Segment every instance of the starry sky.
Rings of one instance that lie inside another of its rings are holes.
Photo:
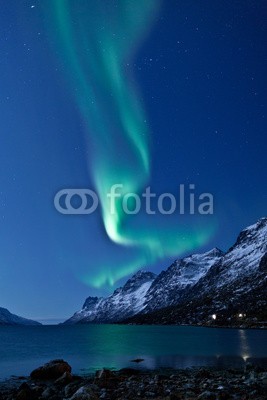
[[[1,249],[0,254],[0,305],[15,313],[35,319],[55,322],[70,315],[81,306],[88,295],[107,295],[141,267],[158,273],[176,258],[197,251],[204,251],[216,246],[224,250],[231,246],[240,230],[266,214],[267,195],[266,134],[267,6],[264,0],[221,1],[217,0],[193,1],[73,0],[17,1],[1,2],[0,46],[1,50],[0,186]],[[136,216],[124,216],[118,206],[113,217],[108,213],[105,198],[108,187],[123,182],[128,192],[141,193],[147,185],[157,194],[168,192],[178,196],[180,184],[195,184],[195,196],[207,191],[214,196],[214,215],[146,215],[143,211]],[[95,213],[88,215],[65,215],[58,213],[53,204],[55,193],[64,188],[90,188],[99,195],[100,205]]]

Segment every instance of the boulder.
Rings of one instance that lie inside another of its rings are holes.
[[[216,400],[216,394],[209,391],[206,391],[204,392],[198,396],[198,399],[205,400],[203,399],[208,400]]]
[[[73,377],[71,373],[66,371],[63,375],[56,380],[55,383],[56,384],[60,385],[65,386],[71,382],[73,381]]]
[[[33,394],[31,390],[31,389],[27,383],[23,383],[20,387],[18,392],[16,396],[16,400],[29,400],[33,399]]]
[[[111,370],[105,369],[100,370],[96,371],[95,377],[98,379],[105,380],[107,380],[111,378],[115,377],[114,371],[113,373]]]
[[[204,369],[201,369],[197,372],[196,377],[200,379],[207,379],[211,377],[211,374],[209,370],[202,368]]]
[[[42,396],[42,399],[45,399],[50,400],[52,396],[56,394],[55,390],[52,388],[49,387],[47,388],[43,391],[41,398]]]
[[[97,400],[98,398],[99,397],[95,394],[90,386],[83,386],[77,390],[73,395],[70,400]]]
[[[132,376],[139,375],[141,371],[136,369],[130,368],[123,368],[118,371],[119,375],[128,376]]]
[[[30,377],[35,380],[55,380],[61,377],[65,372],[67,373],[71,373],[71,366],[65,361],[61,359],[57,359],[59,360],[53,360],[48,363],[47,363],[31,372]]]

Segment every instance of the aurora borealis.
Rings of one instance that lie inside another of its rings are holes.
[[[120,184],[122,196],[132,193],[140,193],[144,186],[149,183],[151,166],[150,148],[151,136],[140,92],[130,67],[131,62],[139,45],[153,28],[153,22],[159,14],[161,2],[153,0],[138,2],[131,0],[121,0],[114,2],[94,2],[53,0],[50,4],[51,12],[50,18],[51,37],[55,38],[68,67],[68,79],[86,125],[87,142],[89,149],[88,165],[101,203],[103,222],[107,235],[115,244],[134,247],[135,253],[133,260],[120,266],[111,263],[107,272],[105,266],[98,265],[97,271],[89,271],[85,281],[94,286],[99,287],[105,284],[113,285],[117,280],[126,276],[144,266],[149,265],[161,258],[172,255],[176,256],[199,247],[207,241],[212,231],[211,226],[205,226],[201,229],[182,229],[177,221],[159,230],[149,221],[140,222],[133,227],[127,224],[127,217],[122,209],[121,198],[116,200],[114,213],[110,213],[110,205],[107,195],[113,185]]]
[[[209,0],[201,4],[197,1],[121,0],[22,0],[4,2],[1,10],[0,41],[1,54],[0,183],[1,238],[0,251],[0,305],[15,313],[34,319],[49,318],[64,318],[76,311],[87,296],[107,296],[137,270],[144,269],[158,273],[169,266],[177,257],[208,250],[216,246],[225,251],[235,241],[237,232],[266,215],[267,186],[265,180],[267,172],[266,157],[266,122],[267,52],[266,1],[253,2]],[[143,207],[138,215],[126,215],[122,210],[122,196],[116,199],[114,215],[109,212],[109,202],[106,195],[114,184],[123,184],[122,194],[134,192],[141,197],[148,186],[157,196],[151,200],[153,210],[161,193],[170,193],[178,199],[180,183],[185,185],[186,214],[147,215]],[[62,215],[54,207],[55,194],[65,188],[86,188],[96,191],[101,202],[98,208],[92,215]],[[194,192],[196,201],[201,193],[210,192],[214,197],[214,215],[191,215],[188,208],[189,192]],[[196,190],[189,189],[191,183]]]

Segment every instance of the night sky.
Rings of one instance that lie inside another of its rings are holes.
[[[142,268],[156,272],[168,267],[175,258],[214,247],[226,250],[232,245],[241,229],[266,215],[267,194],[266,133],[267,45],[267,8],[265,0],[160,1],[156,0],[81,0],[7,1],[1,0],[0,44],[1,48],[0,73],[1,80],[0,199],[1,236],[0,267],[0,305],[17,314],[41,320],[54,320],[67,317],[80,307],[88,295],[107,295],[136,271]],[[122,182],[129,190],[141,193],[147,185],[157,194],[168,192],[178,196],[180,184],[195,184],[195,197],[207,191],[214,196],[214,215],[153,215],[123,216],[117,209],[114,217],[109,216],[103,200],[108,187]],[[89,188],[98,193],[102,205],[92,215],[64,215],[55,210],[54,195],[63,188]]]

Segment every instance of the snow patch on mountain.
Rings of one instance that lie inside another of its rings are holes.
[[[65,322],[66,324],[93,322],[112,322],[126,318],[136,314],[142,311],[144,307],[146,294],[155,278],[157,276],[150,272],[142,271],[138,271],[133,277],[129,279],[123,287],[116,289],[112,295],[106,298],[89,297],[85,302],[82,309],[74,314],[70,319]]]
[[[216,248],[204,253],[191,255],[175,261],[172,265],[157,276],[151,272],[139,271],[128,280],[124,286],[115,290],[113,294],[106,298],[89,297],[85,302],[82,309],[65,322],[67,324],[92,322],[97,323],[117,322],[136,316],[135,321],[155,321],[155,323],[200,323],[205,318],[209,318],[212,313],[225,309],[225,318],[231,318],[233,310],[242,309],[242,304],[251,310],[254,303],[254,311],[260,315],[263,305],[267,303],[266,299],[267,291],[267,218],[262,218],[254,224],[243,230],[239,235],[234,245],[225,253]],[[173,307],[173,314],[160,314],[167,307]]]
[[[180,298],[184,292],[194,285],[207,273],[211,266],[218,262],[224,254],[221,250],[215,248],[205,253],[199,254],[194,254],[184,258],[176,260],[166,271],[164,271],[156,278],[148,292],[146,298],[145,312],[150,312],[157,309],[178,303]]]

